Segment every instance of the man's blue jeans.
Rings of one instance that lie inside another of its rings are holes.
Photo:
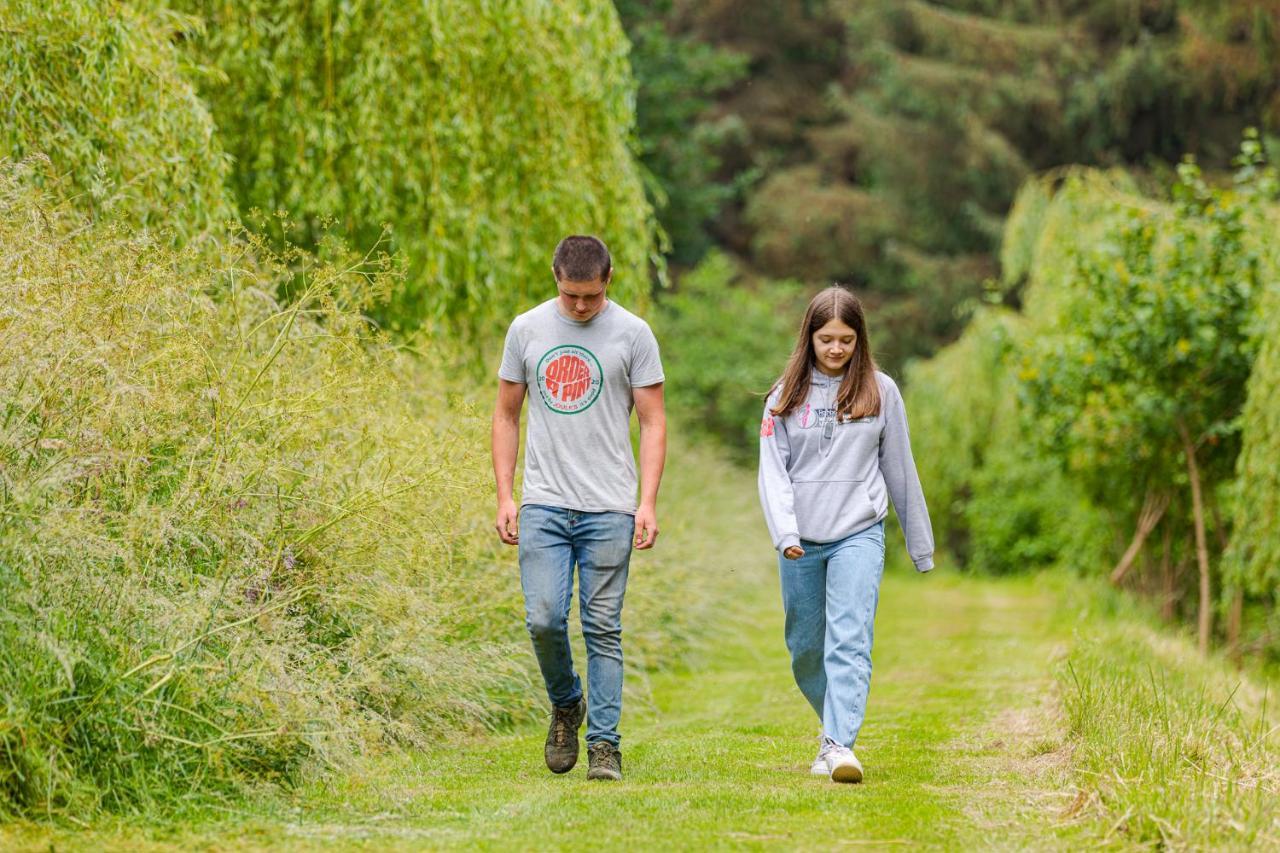
[[[805,555],[796,561],[779,556],[782,594],[786,617],[785,634],[797,686],[822,720],[823,735],[845,746],[852,747],[863,722],[870,682],[873,627],[884,563],[884,525],[883,521],[839,541],[825,544],[801,540]]]
[[[519,527],[519,560],[526,611],[526,622],[551,704],[562,707],[575,705],[583,694],[581,682],[574,669],[567,627],[572,597],[575,564],[579,575],[579,609],[586,646],[588,691],[587,742],[606,741],[618,746],[623,682],[623,659],[621,645],[621,614],[634,533],[634,517],[620,512],[591,513],[538,505],[522,506]]]

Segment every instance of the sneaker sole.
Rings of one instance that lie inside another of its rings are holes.
[[[863,779],[863,773],[856,765],[850,764],[842,764],[832,769],[830,777],[832,781],[840,783],[860,783]]]
[[[587,775],[587,780],[600,781],[622,781],[622,774],[617,774],[606,771],[590,770]]]

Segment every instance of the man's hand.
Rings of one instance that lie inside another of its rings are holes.
[[[654,546],[659,532],[656,520],[656,509],[651,506],[640,506],[637,511],[635,517],[635,526],[634,545],[637,550],[645,550],[650,549]]]
[[[792,560],[796,560],[804,556],[805,552],[800,546],[790,546],[784,550],[783,555],[786,559]]]
[[[519,540],[518,527],[518,508],[513,500],[506,500],[499,503],[495,527],[502,542],[509,545],[518,545]]]

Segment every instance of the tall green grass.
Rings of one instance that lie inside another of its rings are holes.
[[[89,822],[102,813],[135,813],[229,800],[260,784],[288,784],[345,764],[360,753],[426,743],[452,731],[499,727],[542,711],[524,632],[513,553],[495,544],[487,450],[489,384],[453,367],[459,354],[441,341],[417,340],[412,354],[375,331],[360,310],[392,284],[388,258],[328,250],[326,263],[299,252],[275,255],[246,235],[177,251],[165,237],[92,222],[35,184],[27,164],[0,170],[0,651],[0,816]],[[670,555],[659,566],[677,593],[632,601],[635,661],[653,666],[672,662],[725,593],[718,579]],[[274,297],[285,277],[298,286],[297,300],[283,305]]]
[[[1275,685],[1261,675],[1234,671],[1222,659],[1207,659],[1197,653],[1189,639],[1158,630],[1128,614],[1085,620],[1082,635],[1060,667],[1059,679],[1080,793],[1064,817],[1078,823],[1076,830],[1095,841],[1162,849],[1272,849],[1280,844],[1280,728]]]

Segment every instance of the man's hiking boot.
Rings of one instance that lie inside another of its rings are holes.
[[[553,772],[558,774],[567,772],[575,766],[579,753],[578,730],[586,713],[587,706],[585,695],[575,705],[566,707],[553,707],[553,714],[544,749],[544,756],[547,767]]]
[[[588,780],[606,780],[621,781],[622,777],[620,751],[612,744],[606,741],[599,741],[588,745],[589,768],[587,776]]]

